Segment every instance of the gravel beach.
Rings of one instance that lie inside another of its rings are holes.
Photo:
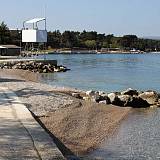
[[[0,70],[0,86],[7,87],[18,95],[19,98],[28,108],[44,125],[52,134],[56,137],[72,152],[77,155],[84,153],[93,149],[104,140],[111,134],[112,134],[116,127],[120,122],[128,113],[130,110],[130,108],[123,108],[110,105],[98,104],[89,102],[74,98],[67,93],[75,91],[74,89],[54,87],[46,84],[38,83],[38,77],[35,73],[31,73],[27,71],[5,70]]]

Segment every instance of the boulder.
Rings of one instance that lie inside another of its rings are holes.
[[[156,105],[158,106],[156,107],[160,107],[160,99],[159,99]]]
[[[103,97],[107,96],[108,98],[108,94],[106,93],[102,93],[104,94],[98,94]]]
[[[99,93],[95,91],[91,90],[90,91],[86,91],[86,95],[89,96],[93,96],[98,95],[99,97]]]
[[[123,106],[123,104],[118,97],[119,96],[115,94],[117,93],[111,93],[107,95],[109,96],[108,97],[109,99],[111,104],[119,106]]]
[[[119,95],[118,97],[119,101],[119,105],[122,106],[126,107],[127,105],[130,101],[131,100],[131,96],[127,95]]]
[[[101,100],[101,96],[97,95],[99,94],[94,94],[96,95],[90,97],[91,101],[94,102],[99,102]]]
[[[47,73],[47,70],[45,69],[44,68],[43,73]]]
[[[158,94],[154,91],[148,91],[146,92],[145,92],[139,95],[139,97],[143,99],[144,100],[145,100],[151,105],[153,105],[157,103],[158,101]]]
[[[99,102],[102,101],[106,101],[106,104],[111,104],[111,103],[110,99],[106,93],[104,96],[104,94],[100,96],[99,101]]]
[[[134,97],[131,97],[130,101],[125,105],[136,108],[145,108],[150,106],[150,104],[145,100],[137,96],[132,96]]]
[[[108,93],[108,98],[109,98],[111,103],[113,103],[114,102],[116,98],[118,98],[116,94],[114,93],[110,93],[109,95]]]
[[[106,92],[100,91],[98,92],[100,96],[103,96],[105,93]]]
[[[87,95],[83,97],[84,100],[88,100],[92,102],[98,102],[102,99],[100,99],[101,97],[97,94],[95,93],[94,95],[90,94],[85,94]],[[93,96],[90,96],[91,95]]]
[[[109,99],[108,94],[105,93],[100,95],[102,98],[103,96],[104,101],[105,99]]]
[[[4,66],[3,69],[8,69],[8,66]]]
[[[102,100],[104,101],[99,101],[99,104],[108,104],[106,100]]]
[[[59,72],[61,71],[57,68],[54,68],[54,72]]]
[[[154,108],[152,109],[159,107],[159,105],[151,105],[150,108]]]
[[[126,90],[121,92],[122,95],[127,95],[134,96],[134,95],[138,96],[138,91],[130,88],[129,88]]]
[[[48,65],[47,64],[46,69],[49,71],[47,72],[52,72],[52,70],[50,66]]]

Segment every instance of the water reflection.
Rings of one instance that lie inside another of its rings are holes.
[[[53,80],[53,81],[57,79],[57,74],[56,73],[52,74],[43,73],[40,75],[41,79],[42,80],[46,82],[52,80]]]

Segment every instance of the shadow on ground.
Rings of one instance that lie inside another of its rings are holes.
[[[19,135],[17,135],[17,127],[18,127],[20,131],[22,128],[22,126],[13,126],[10,128],[5,128],[5,130],[3,130],[3,126],[1,129],[0,127],[0,135],[6,131],[6,129],[8,133],[10,129],[12,132],[11,136],[6,139],[5,137],[2,137],[6,142],[12,146],[11,149],[14,150],[14,146],[18,146],[19,150],[20,152],[25,144],[22,144],[19,146],[20,141],[19,140],[25,139],[25,135],[26,133],[21,132],[21,134]],[[50,136],[59,149],[67,160],[79,160],[79,158],[68,148],[54,135],[50,132],[40,120],[36,117],[34,113],[31,112],[34,117],[38,122],[45,130]],[[15,93],[21,93],[17,96],[23,97],[35,95],[44,95],[48,94],[48,96],[54,96],[52,93],[46,92],[42,90],[31,88],[33,87],[27,87],[29,88],[25,88],[18,90],[16,90]],[[17,102],[15,102],[15,100],[11,98],[8,98],[5,96],[1,99],[0,104],[0,105],[17,104],[19,103]],[[0,82],[25,82],[22,80],[13,79],[5,78],[0,78]],[[30,152],[29,148],[24,148],[24,151],[22,152],[25,152],[24,156],[28,154]],[[13,156],[12,158],[16,157],[18,152],[18,150],[16,154],[8,155],[9,159],[12,155]],[[31,104],[27,103],[23,103],[28,109]],[[38,132],[37,128],[33,128],[32,130],[38,134]],[[7,95],[9,95],[13,92],[8,91],[10,92],[6,92]],[[3,120],[0,116],[0,121],[6,121],[6,119]],[[0,157],[2,158],[6,158],[5,156],[1,155]],[[34,160],[34,156],[30,158],[32,159],[33,158]],[[9,122],[11,121],[7,120],[9,124]],[[0,93],[0,97],[2,93]],[[14,138],[17,137],[17,139]],[[14,144],[13,142],[14,140]],[[5,148],[4,149],[5,151]]]
[[[0,82],[26,82],[23,80],[16,79],[6,78],[0,78]]]

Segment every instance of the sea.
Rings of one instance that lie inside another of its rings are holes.
[[[116,91],[120,91],[124,90],[128,88],[133,88],[139,90],[151,90],[160,91],[160,54],[146,53],[148,54],[55,54],[41,55],[37,58],[43,58],[57,60],[59,65],[63,65],[72,70],[62,73],[55,73],[43,74],[41,80],[45,83],[52,85],[70,87],[85,90],[92,90],[109,92]]]

